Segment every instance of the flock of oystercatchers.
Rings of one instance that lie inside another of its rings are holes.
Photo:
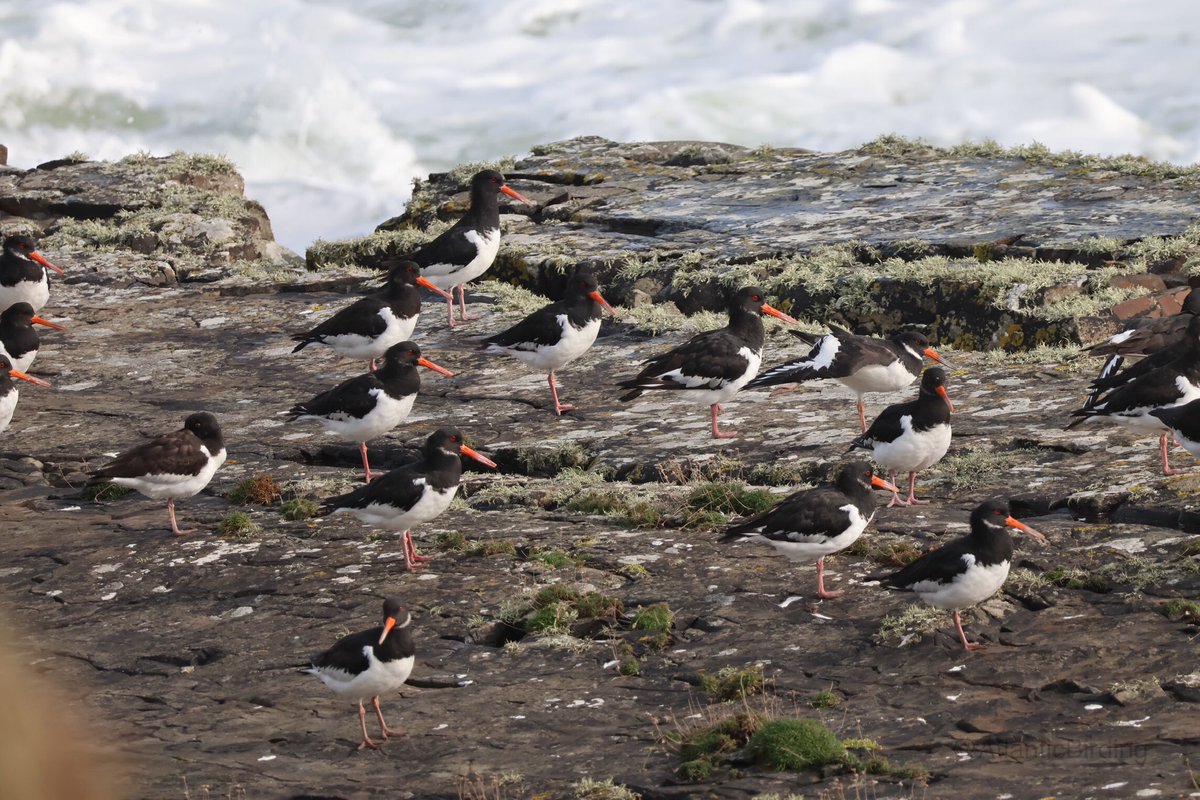
[[[620,382],[623,403],[649,392],[667,391],[709,407],[714,439],[736,436],[719,428],[719,412],[740,390],[834,378],[856,392],[861,433],[846,450],[864,449],[890,473],[885,481],[868,462],[855,459],[840,466],[831,484],[794,493],[768,510],[728,525],[720,541],[764,540],[790,559],[817,563],[817,596],[830,599],[843,593],[824,588],[824,557],[850,547],[876,515],[872,487],[893,493],[888,507],[917,505],[915,474],[937,463],[950,448],[952,407],[943,368],[923,366],[925,357],[950,367],[919,332],[903,332],[886,339],[855,335],[833,324],[823,337],[792,331],[812,347],[807,355],[759,373],[765,339],[763,314],[794,324],[796,320],[769,305],[761,288],[749,286],[732,293],[726,327],[701,334],[647,361],[636,376]],[[467,445],[460,429],[445,426],[429,436],[416,459],[380,476],[370,470],[366,443],[394,428],[408,416],[420,388],[420,367],[448,376],[453,373],[427,359],[411,338],[419,316],[421,286],[446,298],[449,325],[454,328],[454,293],[457,288],[461,321],[468,321],[464,285],[484,273],[497,255],[500,239],[499,194],[536,205],[506,185],[501,173],[486,169],[472,178],[470,208],[459,222],[416,252],[392,264],[384,288],[345,307],[309,331],[295,335],[296,352],[311,344],[325,344],[344,357],[367,360],[370,370],[290,408],[291,421],[317,420],[329,434],[360,445],[366,483],[353,491],[322,501],[322,515],[351,514],[368,526],[400,532],[406,570],[430,559],[416,552],[410,530],[443,514],[458,491],[465,455],[493,468],[497,465]],[[1172,433],[1191,453],[1200,454],[1200,296],[1194,293],[1178,316],[1144,323],[1090,349],[1109,358],[1073,423],[1106,416],[1141,432],[1162,433],[1163,473],[1170,474],[1166,441]],[[893,574],[874,576],[885,587],[912,591],[931,606],[951,611],[964,649],[983,647],[967,639],[958,612],[995,594],[1006,579],[1013,550],[1009,527],[1044,542],[1046,537],[1013,517],[1005,500],[990,500],[971,512],[969,534],[927,553]],[[395,598],[385,600],[382,626],[344,637],[307,667],[339,696],[358,702],[363,748],[379,746],[367,733],[364,702],[371,699],[385,739],[391,734],[380,707],[380,695],[398,690],[411,674],[415,655],[410,614]],[[188,415],[183,428],[131,449],[94,472],[94,478],[129,487],[152,499],[166,499],[172,532],[181,536],[173,504],[202,490],[226,459],[220,424],[211,413]],[[616,314],[600,293],[595,276],[582,269],[569,279],[563,296],[510,328],[481,340],[480,347],[514,357],[547,376],[556,415],[575,408],[560,401],[554,373],[585,353],[596,340],[604,312]],[[30,236],[8,236],[0,256],[0,432],[8,427],[18,400],[15,378],[48,388],[49,384],[27,374],[40,343],[34,324],[63,329],[36,314],[49,298],[49,270],[63,272],[38,252]],[[888,407],[868,426],[862,395],[902,390],[921,376],[916,398]],[[894,476],[908,472],[908,496],[903,498]],[[1141,361],[1122,369],[1122,361],[1141,357]]]

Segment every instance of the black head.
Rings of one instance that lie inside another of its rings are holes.
[[[392,266],[389,272],[386,285],[393,287],[408,286],[417,286],[418,279],[421,275],[420,267],[416,262],[406,259],[400,261]]]
[[[215,416],[207,412],[198,412],[190,415],[185,419],[184,428],[192,433],[203,441],[221,440],[221,429]]]
[[[952,366],[936,352],[929,339],[922,333],[915,331],[906,331],[895,334],[891,340],[920,357],[927,357],[946,366]]]
[[[472,179],[471,184],[472,206],[484,202],[491,202],[490,198],[496,198],[498,193],[503,193],[529,206],[536,206],[535,202],[525,197],[507,185],[504,175],[495,169],[485,169],[475,174]]]
[[[937,388],[946,386],[946,373],[939,367],[930,367],[924,370],[921,383],[921,390],[926,392],[937,393]]]
[[[492,169],[486,169],[476,173],[471,180],[472,189],[485,189],[494,193],[499,192],[501,186],[505,185],[505,178],[503,174],[496,170]]]
[[[985,502],[973,510],[971,517],[971,523],[972,533],[990,535],[1002,531],[1006,528],[1013,528],[1043,542],[1047,541],[1044,535],[1025,524],[1017,520],[1012,516],[1008,502],[1002,499],[994,499]]]
[[[405,365],[415,367],[421,358],[421,350],[415,342],[409,341],[404,341],[393,345],[385,352],[383,359],[386,367],[392,367]]]
[[[0,323],[5,323],[25,327],[31,327],[33,319],[36,314],[35,310],[29,303],[23,302],[18,302],[8,307],[0,316]]]
[[[866,461],[857,460],[844,463],[838,468],[834,477],[834,485],[844,492],[848,494],[866,491],[873,487],[895,491],[895,487],[879,477],[873,465]]]
[[[1180,313],[1185,313],[1200,316],[1200,292],[1193,289],[1184,300]]]
[[[729,310],[731,315],[739,313],[749,313],[759,316],[766,314],[776,317],[788,323],[795,324],[796,320],[769,305],[766,300],[766,293],[760,287],[748,286],[737,291],[731,296]]]
[[[393,629],[406,627],[412,622],[411,615],[396,597],[389,597],[384,600],[383,607],[383,630],[377,644],[382,645]]]
[[[12,363],[6,355],[0,353],[0,381],[2,381],[9,378],[9,373],[13,368]]]
[[[11,235],[5,238],[3,245],[4,251],[22,259],[28,260],[32,260],[31,254],[37,252],[36,240],[32,237],[27,235]]]
[[[448,455],[452,456],[457,460],[462,456],[466,456],[495,469],[496,464],[465,444],[464,437],[459,429],[451,427],[439,429],[429,436],[423,450],[430,461],[439,460]]]
[[[599,289],[599,283],[597,277],[590,270],[580,269],[569,278],[566,285],[566,293],[568,294],[585,296]]]

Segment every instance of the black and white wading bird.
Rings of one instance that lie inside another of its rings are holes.
[[[453,298],[454,288],[458,290],[462,322],[474,319],[467,315],[465,299],[465,284],[479,277],[490,268],[499,250],[500,232],[499,194],[504,194],[530,206],[538,205],[506,185],[504,176],[499,171],[488,169],[476,173],[471,181],[469,210],[453,226],[409,256],[420,265],[426,277],[438,287],[438,291],[447,301],[449,327],[455,327]]]
[[[121,454],[110,463],[92,473],[94,482],[106,480],[120,486],[131,488],[151,499],[166,499],[172,532],[177,536],[191,533],[195,530],[179,530],[175,514],[175,500],[193,496],[206,487],[227,457],[220,427],[214,415],[205,411],[188,415],[182,429],[158,437]]]
[[[49,297],[49,283],[48,270],[52,270],[61,275],[65,274],[63,270],[49,261],[37,250],[35,239],[25,235],[10,235],[4,239],[0,256],[0,312],[19,302],[29,303],[36,312],[47,304]]]
[[[950,366],[936,351],[923,334],[911,331],[896,333],[889,340],[857,335],[830,323],[831,333],[820,336],[793,330],[794,335],[813,346],[804,358],[792,360],[768,369],[748,384],[748,389],[823,379],[836,379],[856,393],[861,430],[867,431],[864,397],[866,393],[885,393],[898,391],[910,385],[921,373],[925,356],[946,366]]]
[[[554,372],[581,356],[596,340],[604,309],[615,316],[615,312],[600,294],[596,277],[589,272],[579,271],[569,279],[563,298],[534,312],[512,327],[485,339],[481,345],[492,352],[509,354],[537,371],[546,372],[556,414],[561,415],[565,411],[573,410],[576,406],[560,404]]]
[[[720,432],[718,419],[722,406],[753,379],[759,369],[765,337],[762,315],[768,314],[791,324],[796,324],[796,320],[766,303],[764,291],[757,287],[746,287],[734,293],[730,301],[728,325],[724,328],[698,334],[686,342],[646,362],[636,377],[620,382],[619,387],[631,390],[618,398],[623,402],[632,401],[648,390],[670,390],[691,401],[710,406],[712,438],[720,439],[736,437],[736,431]]]
[[[1118,383],[1103,393],[1094,403],[1072,412],[1073,419],[1066,427],[1071,429],[1090,419],[1099,418],[1112,419],[1132,431],[1144,435],[1159,435],[1163,475],[1173,475],[1181,472],[1170,467],[1168,448],[1169,433],[1162,419],[1150,413],[1155,410],[1185,405],[1200,398],[1200,317],[1194,317],[1187,326],[1188,333],[1184,340],[1107,379],[1105,384]],[[1163,365],[1144,370],[1143,366],[1164,361]]]
[[[887,507],[921,505],[929,502],[915,498],[916,473],[935,464],[945,456],[951,441],[951,415],[953,405],[947,393],[945,372],[940,367],[929,367],[923,374],[917,397],[912,401],[888,406],[871,424],[867,431],[853,441],[846,452],[859,448],[871,451],[876,462],[889,471],[889,478],[894,484],[896,472],[907,472],[909,479],[908,497],[902,501],[897,488]]]
[[[351,492],[324,500],[322,516],[343,513],[354,514],[364,525],[402,532],[402,544],[406,569],[410,570],[432,558],[417,555],[410,531],[415,526],[435,519],[448,508],[458,489],[462,472],[462,456],[466,456],[495,469],[496,464],[463,443],[462,432],[455,428],[442,428],[430,435],[423,446],[421,456],[416,462],[397,468]]]
[[[421,296],[417,287],[422,286],[438,293],[442,292],[424,277],[415,261],[403,260],[392,266],[382,291],[356,300],[307,332],[293,335],[293,339],[299,342],[292,351],[296,353],[312,343],[326,344],[344,357],[368,359],[371,371],[376,368],[375,360],[383,355],[393,345],[410,339],[417,323],[421,304]]]
[[[876,511],[871,493],[873,487],[896,492],[896,487],[877,476],[869,463],[855,460],[839,466],[832,485],[798,491],[768,510],[735,522],[725,529],[721,542],[731,542],[746,538],[765,541],[791,560],[817,563],[817,595],[822,598],[832,598],[842,595],[842,591],[827,591],[824,586],[824,557],[845,549],[858,539],[872,520]]]
[[[64,332],[65,327],[38,316],[31,305],[25,302],[17,302],[0,313],[0,353],[7,356],[15,369],[28,373],[40,347],[40,337],[33,325],[40,325]]]
[[[310,666],[303,673],[316,675],[340,698],[357,702],[362,736],[358,749],[378,748],[381,742],[371,739],[367,731],[364,701],[370,700],[379,720],[382,740],[404,734],[387,726],[380,705],[380,696],[399,691],[412,672],[415,659],[415,647],[411,628],[412,616],[396,598],[387,598],[383,606],[383,625],[341,638],[328,650],[313,657]]]
[[[421,385],[418,365],[451,378],[453,373],[423,357],[419,348],[414,342],[406,341],[394,345],[384,354],[382,368],[358,376],[291,408],[290,421],[313,419],[321,423],[325,432],[341,439],[359,443],[365,476],[368,483],[375,477],[369,466],[367,442],[390,431],[408,417]]]
[[[7,356],[0,354],[0,432],[7,430],[11,423],[19,398],[18,386],[11,379],[16,378],[44,388],[50,388],[50,384],[44,381],[26,374],[22,371],[14,369]]]
[[[952,611],[957,631],[966,651],[982,649],[984,645],[968,641],[962,626],[960,611],[984,601],[1000,589],[1007,577],[1013,552],[1013,542],[1006,528],[1014,528],[1042,542],[1047,542],[1042,534],[1011,516],[1008,503],[1002,500],[991,500],[980,505],[972,513],[970,519],[970,533],[920,557],[894,574],[874,577],[885,587],[916,593],[921,600],[935,608]]]

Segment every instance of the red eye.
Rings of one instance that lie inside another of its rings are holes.
[[[19,248],[23,250],[27,249],[27,245],[23,242],[18,244]]]

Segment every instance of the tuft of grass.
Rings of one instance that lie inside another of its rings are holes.
[[[639,609],[636,613],[631,627],[636,630],[668,632],[672,630],[674,623],[675,615],[666,603],[659,603]]]
[[[1182,598],[1172,598],[1159,607],[1159,611],[1172,622],[1186,621],[1192,623],[1200,623],[1200,602]]]
[[[598,781],[585,777],[572,786],[575,800],[640,800],[641,795],[623,785],[616,784],[612,778]]]
[[[578,565],[578,560],[569,555],[559,550],[551,550],[549,551],[535,551],[530,556],[530,561],[538,561],[556,569]]]
[[[766,723],[751,736],[747,744],[747,753],[759,764],[776,771],[798,771],[818,768],[838,762],[845,755],[845,748],[835,735],[822,723],[812,720],[778,719]]]
[[[315,517],[319,512],[320,506],[317,502],[304,498],[293,498],[282,503],[280,507],[280,512],[284,519],[291,521],[297,521]]]
[[[831,690],[822,690],[814,695],[809,701],[809,706],[813,708],[822,709],[827,709],[834,708],[840,705],[842,701],[841,697],[838,693]]]
[[[253,521],[249,514],[241,511],[230,511],[221,521],[218,527],[219,535],[231,538],[248,538],[262,531],[260,526]]]
[[[464,552],[468,555],[478,557],[489,557],[497,555],[516,555],[517,551],[515,543],[507,539],[494,539],[467,545]]]
[[[722,524],[728,520],[730,516],[743,516],[769,509],[777,500],[777,496],[765,490],[750,489],[742,481],[704,483],[694,488],[687,499],[683,527],[711,527]]]
[[[100,482],[85,485],[81,493],[84,500],[97,503],[113,501],[127,496],[136,490],[109,482]]]
[[[593,458],[593,454],[574,441],[547,447],[523,447],[518,449],[516,457],[522,468],[522,472],[527,475],[548,477],[557,475],[567,469],[583,469]]]
[[[268,505],[277,501],[281,498],[281,488],[270,474],[262,473],[246,479],[237,484],[229,491],[227,498],[233,505]]]
[[[1042,578],[1048,583],[1058,587],[1079,590],[1086,590],[1099,593],[1106,593],[1112,590],[1110,582],[1101,574],[1076,568],[1059,566],[1046,571],[1042,574]]]
[[[874,636],[876,642],[885,643],[894,640],[898,641],[897,646],[903,646],[911,642],[919,642],[923,636],[935,633],[947,620],[946,613],[921,603],[914,603],[898,615],[886,615],[882,621],[879,629]]]
[[[761,694],[764,689],[765,682],[762,664],[745,668],[724,667],[714,675],[701,671],[699,678],[699,686],[709,694],[713,702],[743,701],[748,697]]]
[[[460,532],[456,531],[440,532],[436,538],[436,543],[440,550],[451,552],[463,552],[467,550],[468,544],[466,537]]]

